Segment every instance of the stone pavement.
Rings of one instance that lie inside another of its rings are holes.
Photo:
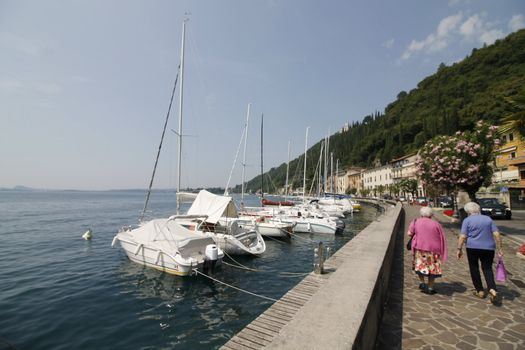
[[[445,229],[450,258],[443,266],[443,277],[436,280],[435,287],[437,294],[428,296],[418,290],[419,280],[411,268],[411,254],[404,247],[406,240],[405,234],[411,221],[418,216],[419,206],[405,206],[405,226],[403,232],[399,232],[396,242],[396,254],[394,258],[394,266],[389,287],[390,294],[377,338],[376,349],[525,349],[525,260],[515,256],[518,246],[517,242],[503,239],[504,259],[509,279],[506,283],[496,283],[503,298],[502,305],[498,307],[491,304],[488,299],[480,299],[472,295],[473,287],[470,277],[466,255],[459,260],[455,256],[460,225],[451,221],[438,212],[436,216]],[[525,222],[522,227],[525,231]]]

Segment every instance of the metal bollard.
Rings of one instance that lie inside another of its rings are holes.
[[[319,247],[314,249],[314,272],[317,274],[322,274],[324,271],[324,251],[323,242],[319,242]]]

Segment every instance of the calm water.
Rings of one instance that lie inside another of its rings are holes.
[[[130,262],[120,247],[110,248],[112,238],[121,226],[136,223],[144,201],[144,193],[131,191],[91,192],[22,192],[0,191],[0,348],[32,349],[207,349],[219,347],[269,306],[271,302],[239,292],[199,276],[183,278],[169,275]],[[344,236],[303,235],[289,243],[267,240],[267,252],[260,258],[238,257],[240,263],[262,271],[257,272],[245,271],[225,266],[214,274],[215,278],[252,292],[278,299],[301,280],[302,276],[291,276],[280,272],[309,273],[312,269],[314,241],[321,240],[336,250],[377,216],[375,208],[365,206],[362,211],[347,219],[347,228]],[[150,203],[153,217],[166,217],[174,212],[175,199],[172,193],[153,193]],[[85,241],[80,237],[90,227],[94,233],[92,241]],[[253,196],[246,201],[248,205],[257,203]]]

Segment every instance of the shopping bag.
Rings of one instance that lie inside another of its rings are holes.
[[[498,259],[496,270],[496,281],[500,282],[504,282],[506,281],[507,275],[503,260],[504,259],[500,256]]]

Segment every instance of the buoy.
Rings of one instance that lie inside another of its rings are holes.
[[[91,240],[92,236],[92,230],[90,229],[88,229],[82,236],[83,239],[87,240]]]

